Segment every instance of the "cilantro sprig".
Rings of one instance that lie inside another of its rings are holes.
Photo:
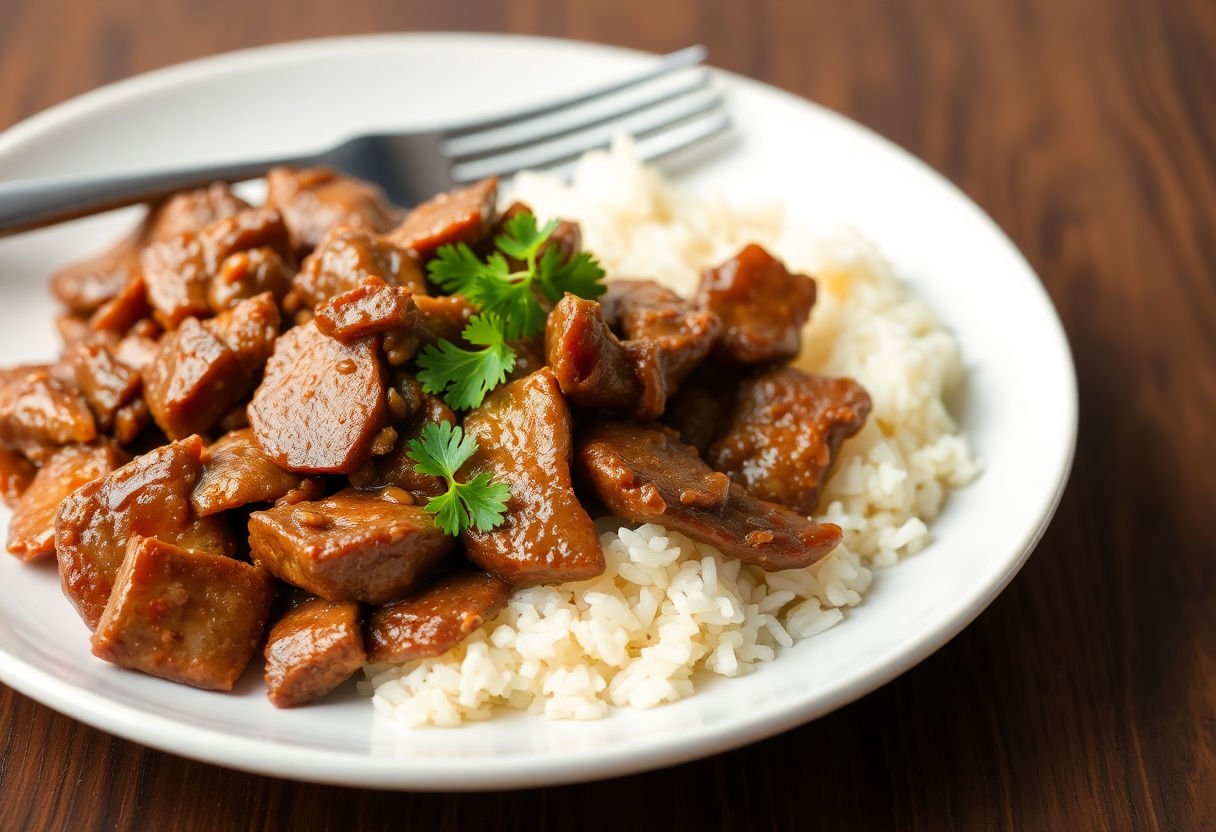
[[[450,293],[463,295],[483,312],[497,315],[502,324],[505,340],[534,337],[544,329],[546,315],[536,293],[555,304],[567,292],[591,300],[606,292],[602,282],[605,273],[592,255],[583,251],[564,261],[562,250],[557,246],[545,246],[559,225],[555,219],[539,228],[533,214],[524,210],[509,218],[494,241],[496,249],[483,260],[465,244],[444,245],[428,265],[430,279]],[[512,272],[509,257],[524,265]]]
[[[506,376],[514,367],[516,359],[515,353],[505,342],[503,325],[497,314],[485,313],[472,317],[461,334],[465,341],[482,348],[475,350],[464,349],[445,339],[427,347],[416,357],[420,371],[416,377],[426,392],[435,395],[442,395],[449,406],[456,410],[479,407],[488,392],[504,381]]]
[[[488,532],[503,522],[511,487],[503,482],[494,482],[489,472],[479,473],[466,482],[458,482],[456,475],[460,468],[478,449],[476,438],[464,434],[461,427],[443,423],[426,423],[419,438],[408,441],[407,456],[415,462],[415,472],[445,479],[448,487],[446,492],[429,500],[424,509],[433,515],[437,524],[447,535],[457,536],[467,529],[474,528],[482,532]]]

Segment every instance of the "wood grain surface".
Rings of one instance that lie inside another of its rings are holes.
[[[0,827],[7,829],[343,829],[797,829],[1216,829],[1216,5],[1210,0],[1040,0],[1034,2],[761,0],[695,3],[690,0],[470,0],[299,2],[288,0],[0,0],[0,128],[92,87],[152,68],[225,50],[299,38],[390,30],[483,30],[565,36],[661,51],[703,41],[713,63],[814,99],[882,132],[944,173],[989,212],[1029,257],[1063,316],[1079,369],[1083,420],[1075,470],[1057,517],[1027,567],[992,607],[950,645],[892,684],[813,724],[734,752],[660,772],[594,784],[500,794],[412,795],[320,787],[236,773],[149,750],[93,730],[5,689],[0,700]]]

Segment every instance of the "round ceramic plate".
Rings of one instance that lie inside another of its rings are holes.
[[[876,242],[961,341],[969,381],[958,407],[965,432],[985,467],[980,479],[951,496],[927,549],[878,574],[866,600],[833,629],[796,645],[746,678],[709,680],[693,698],[644,712],[621,711],[591,723],[552,722],[512,713],[456,729],[403,729],[385,721],[349,686],[337,697],[311,707],[280,712],[269,705],[256,669],[230,695],[199,691],[120,669],[90,656],[87,631],[61,595],[53,563],[28,565],[0,556],[0,679],[54,709],[115,734],[181,755],[249,771],[354,786],[417,789],[502,788],[592,779],[663,766],[739,746],[818,717],[883,684],[936,650],[979,614],[1014,576],[1047,525],[1067,478],[1075,438],[1077,393],[1070,353],[1057,316],[1031,268],[987,216],[945,180],[893,145],[838,115],[759,83],[719,72],[740,132],[731,146],[677,172],[681,181],[741,199],[781,199],[795,220],[853,223]],[[507,109],[627,73],[651,58],[641,53],[565,41],[473,35],[410,35],[315,41],[226,55],[136,77],[58,106],[0,134],[0,179],[107,171],[306,150],[366,129],[431,125]],[[134,220],[122,212],[0,242],[0,366],[54,356],[57,346],[45,276],[64,261],[101,246]],[[505,66],[513,82],[500,84]]]

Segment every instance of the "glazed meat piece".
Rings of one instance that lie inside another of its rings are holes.
[[[410,211],[401,224],[387,235],[388,239],[399,246],[413,250],[424,259],[430,256],[442,245],[461,243],[474,244],[489,234],[495,223],[498,186],[497,178],[489,178],[473,185],[440,194]]]
[[[254,297],[268,291],[276,302],[282,300],[289,292],[295,271],[291,261],[274,248],[260,247],[234,253],[223,260],[218,273],[211,280],[208,286],[208,303],[212,311],[220,312],[236,305],[240,300]]]
[[[133,277],[137,277],[140,271],[140,259],[139,255],[143,234],[142,230],[128,236],[103,253],[68,265],[56,272],[51,279],[51,290],[58,300],[72,312],[83,315],[90,315],[100,306],[120,292]]]
[[[168,199],[152,212],[147,223],[146,238],[151,241],[167,240],[187,232],[197,232],[219,220],[237,215],[251,208],[249,204],[235,195],[226,183],[217,182],[206,187],[177,193]]]
[[[103,431],[110,431],[119,409],[139,395],[141,384],[140,374],[120,361],[111,347],[103,341],[96,339],[79,343],[66,353],[66,361],[73,371],[77,387],[89,404],[98,427]]]
[[[715,312],[696,307],[668,289],[650,280],[617,280],[607,283],[607,292],[600,300],[604,317],[613,327],[618,327],[629,341],[648,339],[656,342],[662,359],[661,364],[665,384],[669,392],[674,391],[707,356],[721,330],[721,324]]]
[[[669,400],[662,418],[664,424],[674,429],[684,443],[695,447],[703,457],[721,431],[739,381],[715,368],[713,373],[703,371],[695,375],[681,387],[678,393]]]
[[[398,437],[394,448],[387,454],[371,458],[350,477],[351,485],[363,489],[393,486],[402,489],[419,499],[440,494],[446,486],[441,479],[432,475],[420,473],[415,470],[415,461],[407,456],[409,442],[420,437],[424,426],[430,422],[455,425],[457,421],[454,412],[439,398],[421,392],[420,387],[417,392],[420,402],[416,410],[396,426]]]
[[[670,430],[661,427],[608,422],[595,423],[581,433],[576,463],[582,481],[613,514],[635,522],[654,522],[715,547],[723,553],[772,571],[808,566],[831,552],[841,540],[841,530],[833,524],[816,524],[785,507],[755,498],[725,475],[710,469],[697,455],[695,449],[675,439]]]
[[[271,629],[264,651],[267,694],[272,704],[280,708],[295,707],[325,696],[363,666],[366,660],[360,628],[360,606],[356,603],[312,598],[296,605],[287,611]]]
[[[36,468],[22,455],[0,443],[0,500],[10,507],[14,507],[33,479],[36,473]]]
[[[16,506],[8,529],[7,546],[9,552],[27,561],[51,554],[54,550],[55,516],[61,502],[78,488],[114,470],[126,461],[125,455],[109,442],[103,442],[93,445],[69,445],[59,450],[41,467]]]
[[[91,317],[88,323],[92,329],[103,332],[125,333],[152,313],[147,299],[144,281],[142,275],[138,274],[131,277],[125,285],[111,298],[101,305]]]
[[[208,317],[211,313],[211,290],[213,282],[223,271],[225,261],[234,254],[254,249],[269,248],[290,257],[287,230],[280,215],[274,210],[259,208],[221,219],[198,232],[187,232],[170,239],[150,245],[143,252],[141,260],[148,301],[152,307],[156,320],[166,329],[174,329],[187,317]]]
[[[0,375],[0,444],[6,444],[35,463],[45,462],[58,446],[92,441],[97,435],[96,425],[88,404],[73,386],[66,382],[50,368],[44,366],[17,367]]]
[[[315,321],[320,331],[343,342],[349,342],[390,329],[397,329],[411,326],[416,316],[416,309],[408,289],[398,286],[390,286],[378,278],[368,278],[356,288],[330,299],[317,307]]]
[[[640,419],[654,419],[663,412],[667,395],[657,343],[649,340],[622,343],[611,331],[597,302],[567,294],[548,316],[545,333],[545,348],[548,363],[563,393],[572,404],[580,407],[609,409],[631,414]]]
[[[65,351],[76,344],[94,337],[96,333],[90,325],[87,317],[74,313],[69,312],[58,316],[55,320],[55,327]]]
[[[498,388],[489,395],[483,405],[465,416],[464,433],[477,439],[478,449],[460,471],[463,482],[484,471],[511,488],[503,523],[490,532],[468,529],[461,535],[470,561],[513,585],[531,585],[581,580],[601,574],[605,566],[595,527],[575,493],[570,473],[571,447],[571,415],[552,372],[546,369]]]
[[[136,334],[128,334],[116,343],[113,347],[113,354],[118,361],[137,372],[141,372],[154,360],[158,347],[158,341],[154,338]]]
[[[55,521],[55,546],[63,590],[90,628],[95,628],[110,595],[129,540],[135,534],[154,538],[192,550],[228,555],[236,551],[226,522],[214,517],[198,518],[191,508],[190,497],[201,471],[202,441],[197,435],[156,449],[77,489],[61,503]]]
[[[293,328],[278,339],[261,385],[257,389],[248,410],[249,420],[260,445],[278,466],[294,471],[314,473],[352,473],[369,457],[374,439],[384,423],[386,391],[375,337],[366,337],[346,345],[321,333],[314,322]]]
[[[274,168],[267,175],[267,205],[278,209],[286,220],[295,248],[300,251],[314,248],[331,228],[342,225],[375,233],[387,231],[395,223],[395,209],[389,204],[382,191],[372,184],[341,175],[329,168],[313,168],[298,170]]]
[[[290,311],[311,310],[323,302],[357,288],[369,278],[377,278],[389,285],[407,287],[415,296],[427,293],[426,279],[414,256],[407,250],[363,230],[341,226],[332,230],[304,261],[300,271],[293,280],[292,290],[284,305]]]
[[[110,597],[91,640],[93,655],[115,664],[172,681],[210,690],[231,690],[254,654],[261,639],[274,590],[272,578],[259,568],[214,552],[187,550],[161,540],[135,535],[130,539]]]
[[[279,326],[279,311],[268,293],[242,302],[213,319],[200,323],[195,318],[186,319],[179,328],[161,338],[155,360],[144,370],[145,396],[156,424],[171,438],[181,438],[190,434],[208,432],[224,414],[244,398],[257,383],[273,349]]]
[[[376,492],[348,489],[323,500],[278,506],[251,515],[249,523],[250,544],[254,561],[281,579],[329,600],[379,604],[405,597],[437,563],[453,550],[455,541],[436,526],[430,514],[397,488]]]
[[[758,498],[786,505],[808,515],[815,510],[823,484],[831,472],[842,441],[861,430],[872,407],[866,391],[852,379],[809,374],[791,367],[781,367],[745,380],[741,385],[723,435],[713,445],[706,458],[712,468],[724,472]]]
[[[204,517],[255,503],[267,503],[276,501],[301,487],[302,478],[275,465],[258,444],[251,429],[246,428],[228,433],[207,449],[203,457],[203,470],[192,494],[191,500],[195,515]]]
[[[789,272],[782,263],[759,246],[752,244],[719,266],[702,272],[698,303],[719,315],[723,329],[713,352],[714,359],[724,364],[746,366],[787,361],[797,356],[801,347],[801,333],[816,299],[816,285],[810,277]]]
[[[460,643],[473,631],[492,618],[506,605],[510,592],[509,585],[486,573],[461,570],[442,577],[413,597],[374,609],[369,615],[365,629],[367,640],[368,660],[373,663],[390,662],[396,663],[437,656]]]

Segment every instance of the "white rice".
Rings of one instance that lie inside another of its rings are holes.
[[[795,269],[816,276],[819,295],[798,364],[808,370],[856,377],[870,393],[875,408],[863,432],[845,443],[838,467],[825,492],[819,519],[841,525],[845,542],[832,555],[806,569],[767,574],[654,524],[634,528],[600,520],[607,571],[592,581],[517,591],[501,614],[443,656],[399,665],[372,665],[360,685],[378,710],[408,725],[457,725],[466,720],[490,718],[495,706],[523,709],[555,719],[597,719],[616,706],[647,708],[693,694],[698,669],[729,677],[744,674],[790,645],[836,625],[860,600],[872,581],[871,566],[889,566],[924,547],[948,489],[970,482],[979,470],[942,399],[963,375],[957,344],[924,304],[914,298],[872,244],[851,230],[818,237],[786,223],[778,207],[738,210],[717,198],[683,193],[638,163],[626,143],[608,153],[590,154],[580,163],[572,187],[539,174],[520,177],[514,190],[542,216],[569,217],[581,222],[586,247],[598,256],[611,276],[653,276],[688,297],[694,291],[701,268],[724,260],[749,242],[759,242]]]

